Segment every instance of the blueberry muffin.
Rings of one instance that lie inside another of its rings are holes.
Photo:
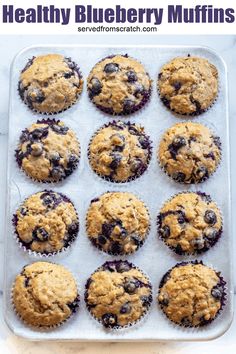
[[[33,57],[27,64],[20,74],[19,86],[18,87],[20,96],[25,104],[31,109],[40,113],[49,114],[57,113],[65,110],[75,103],[82,91],[83,85],[82,77],[77,64],[72,61],[71,58],[66,58],[58,54],[50,54],[42,56]]]
[[[200,192],[188,192],[177,194],[164,204],[158,216],[158,229],[160,237],[164,240],[165,244],[175,251],[178,255],[200,253],[206,251],[214,245],[218,240],[222,232],[222,220],[221,213],[215,202],[212,201],[210,196]]]
[[[219,313],[223,306],[226,298],[225,287],[225,282],[218,272],[198,262],[190,262],[192,263],[183,262],[170,269],[163,277],[160,283],[157,300],[161,308],[165,314],[172,322],[185,327],[198,327],[206,325],[213,321]]]
[[[80,146],[75,134],[72,130],[65,126],[63,122],[52,120],[41,120],[43,121],[38,121],[22,132],[16,153],[16,159],[20,168],[30,177],[35,180],[43,182],[58,182],[70,175],[76,168],[78,164],[80,155]]]
[[[79,223],[76,211],[73,204],[65,195],[51,191],[43,191],[32,195],[23,202],[14,215],[13,222],[18,239],[18,240],[26,249],[43,254],[55,253],[69,246],[73,242],[77,235],[79,227]]]
[[[87,214],[86,223],[87,233],[89,238],[96,247],[108,253],[115,255],[129,254],[134,252],[141,246],[142,246],[147,236],[149,229],[149,213],[144,203],[131,193],[125,192],[109,192],[104,194],[99,198],[92,200]]]
[[[25,266],[20,274],[16,276],[12,291],[12,298],[14,309],[21,319],[28,325],[36,327],[54,327],[61,324],[71,317],[72,314],[75,313],[79,305],[79,296],[75,279],[70,272],[61,265],[45,262],[36,262],[29,265]]]
[[[221,145],[219,137],[215,136],[207,127],[199,123],[187,122],[183,122],[174,125],[167,130],[164,134],[159,145],[158,156],[160,165],[170,177],[171,177],[177,182],[186,183],[186,184],[203,182],[210,177],[219,165],[221,158]]]
[[[86,286],[85,299],[87,307],[92,316],[96,319],[106,328],[114,328],[116,329],[129,326],[136,323],[139,320],[146,314],[152,302],[152,287],[148,278],[136,267],[132,264],[126,261],[116,261],[107,262],[95,271],[88,280]]]
[[[104,126],[97,131],[90,142],[89,151],[89,159],[92,169],[100,176],[112,182],[126,182],[137,178],[144,173],[148,166],[151,156],[151,142],[149,138],[144,132],[144,128],[137,124],[125,123],[118,121],[114,121]]]
[[[207,110],[215,101],[218,91],[218,73],[217,68],[204,58],[196,57],[179,57],[173,59],[162,67],[158,76],[158,88],[161,99],[165,106],[175,112],[184,115],[197,115]]]
[[[90,73],[88,78],[87,85],[90,99],[101,110],[113,115],[125,115],[133,113],[143,107],[149,99],[151,91],[151,81],[149,76],[142,64],[127,55],[115,55],[106,58],[96,64]]]

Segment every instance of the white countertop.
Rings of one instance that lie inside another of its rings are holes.
[[[27,342],[12,335],[5,325],[2,316],[2,312],[0,309],[0,353],[5,354],[42,354],[68,354],[72,353],[101,354],[120,354],[121,351],[131,354],[151,353],[156,354],[186,354],[199,353],[202,349],[209,354],[212,353],[216,354],[225,351],[231,353],[236,350],[236,342],[235,338],[236,326],[236,317],[227,333],[220,338],[210,342],[200,343],[96,343],[49,343]],[[40,44],[75,44],[114,44],[114,36],[98,36],[0,36],[1,55],[0,60],[0,117],[1,121],[0,126],[0,150],[2,153],[2,158],[0,172],[0,188],[2,197],[0,201],[0,262],[3,263],[3,246],[4,230],[5,195],[7,134],[8,118],[8,98],[9,76],[10,63],[17,52],[26,46]],[[203,45],[208,46],[214,49],[223,57],[228,67],[230,102],[230,132],[232,139],[232,157],[236,147],[235,137],[236,129],[236,102],[235,98],[236,90],[236,36],[127,36],[129,35],[121,36],[116,35],[116,44],[142,44]],[[0,305],[2,310],[3,271],[0,274]],[[232,172],[232,181],[236,179],[236,160],[232,160],[231,164]],[[235,187],[233,182],[232,184],[232,202],[234,207],[235,199]],[[235,230],[235,225],[233,225],[233,233]]]

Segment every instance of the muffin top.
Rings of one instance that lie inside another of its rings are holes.
[[[95,65],[89,75],[87,83],[89,95],[93,103],[99,108],[107,113],[117,115],[124,115],[132,113],[140,109],[149,99],[151,88],[151,81],[149,76],[142,64],[127,55],[114,55],[106,58]]]
[[[161,282],[158,297],[158,301],[162,309],[168,318],[175,323],[187,327],[196,327],[205,325],[214,320],[223,305],[225,294],[225,283],[218,273],[212,269],[200,263],[199,264],[189,263],[180,263],[166,273]]]
[[[21,273],[17,275],[13,287],[13,301],[15,309],[20,318],[29,325],[37,327],[48,327],[58,325],[67,320],[78,307],[79,303],[79,299],[76,282],[71,273],[61,265],[45,262],[36,262],[24,267]]]
[[[132,264],[126,261],[111,261],[104,264],[87,280],[85,298],[87,307],[90,312],[104,327],[113,328],[119,328],[133,324],[141,318],[147,311],[152,301],[152,287],[147,277],[137,268]]]
[[[100,197],[92,200],[91,204],[87,213],[86,223],[88,236],[95,246],[104,251],[113,254],[129,254],[135,252],[143,244],[149,229],[149,216],[148,211],[143,202],[139,200],[136,196],[131,193],[123,192],[109,192],[104,194]]]
[[[52,120],[43,120],[33,124],[22,132],[16,153],[16,158],[19,165],[29,177],[35,180],[43,182],[58,182],[71,174],[78,164],[80,155],[80,146],[75,134],[72,130],[65,126],[63,122]]]
[[[119,121],[117,122],[112,122],[99,129],[93,137],[90,143],[89,150],[89,159],[92,169],[99,175],[104,178],[114,182],[126,182],[138,177],[144,173],[148,166],[151,155],[151,142],[149,138],[144,132],[144,128],[137,124],[125,123]]]
[[[212,247],[218,240],[222,231],[222,219],[220,211],[215,203],[211,200],[210,196],[200,192],[190,192],[186,193],[181,193],[176,195],[164,204],[158,217],[158,227],[160,236],[169,247],[179,254],[191,254],[203,252]]]
[[[72,203],[65,195],[51,191],[43,191],[32,195],[24,201],[17,211],[14,220],[15,229],[20,243],[28,249],[40,253],[46,254],[60,251],[63,247],[68,247],[77,235],[79,227],[78,217],[77,216],[76,211]]]
[[[161,167],[165,170],[168,175],[178,182],[187,183],[197,183],[202,182],[208,178],[216,170],[221,158],[221,145],[219,137],[214,136],[208,128],[202,124],[190,122],[183,122],[174,125],[167,130],[164,134],[159,145],[158,156]]]
[[[218,72],[215,66],[210,63],[206,59],[198,57],[177,57],[172,60],[163,66],[158,76],[158,87],[161,99],[168,108],[177,113],[185,115],[196,115],[201,113],[211,106],[215,100],[218,92]]]
[[[49,54],[44,56],[33,57],[22,71],[20,76],[19,85],[19,92],[22,99],[28,106],[28,107],[41,113],[48,113],[48,114],[60,112],[68,108],[73,104],[74,104],[82,91],[83,85],[83,81],[77,65],[70,58],[66,58],[58,54]]]

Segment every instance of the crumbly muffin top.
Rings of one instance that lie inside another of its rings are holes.
[[[110,261],[112,262],[107,262],[94,273],[92,274],[87,283],[86,288],[85,298],[88,309],[93,316],[102,323],[104,327],[117,328],[133,324],[143,316],[147,311],[152,301],[152,288],[148,279],[140,270],[130,263],[126,261]]]
[[[75,208],[69,199],[62,194],[51,191],[43,191],[35,194],[26,199],[18,209],[14,218],[14,222],[17,235],[20,241],[27,249],[44,254],[60,251],[62,248],[70,245],[77,235],[79,226],[78,219]]]
[[[221,145],[219,137],[214,136],[208,128],[202,124],[190,122],[183,122],[174,125],[165,132],[159,146],[158,155],[160,164],[171,178],[172,177],[175,181],[185,183],[198,183],[205,180],[216,170],[221,158]]]
[[[33,124],[22,132],[16,153],[17,162],[27,175],[36,180],[44,182],[58,182],[71,174],[78,164],[80,155],[80,146],[75,134],[72,130],[65,126],[63,122],[52,120],[47,120],[45,121],[39,121]]]
[[[224,296],[224,286],[225,282],[220,277],[214,270],[202,264],[194,264],[191,263],[187,264],[178,265],[170,270],[164,277],[161,282],[158,297],[158,301],[162,309],[169,319],[177,324],[188,327],[195,327],[205,325],[213,320],[221,309]]]
[[[222,220],[220,211],[215,203],[211,200],[210,196],[200,192],[196,193],[191,192],[187,193],[182,193],[178,194],[164,204],[158,217],[158,221],[159,233],[164,242],[178,254],[190,253],[199,253],[207,250],[215,244],[220,236],[222,229]]]
[[[117,122],[113,122],[99,129],[90,142],[89,151],[89,158],[91,166],[97,174],[111,181],[118,182],[125,182],[139,177],[147,168],[151,155],[151,143],[149,138],[145,133],[143,127],[137,124],[125,123],[119,121]]]
[[[218,91],[218,72],[215,66],[210,63],[206,59],[198,57],[179,57],[173,59],[162,67],[158,77],[158,87],[161,99],[166,106],[177,113],[184,114],[199,114],[201,113],[211,106],[216,98]]]
[[[142,64],[126,55],[114,55],[116,56],[108,57],[96,64],[90,73],[87,82],[89,95],[93,103],[99,108],[111,114],[128,114],[138,110],[144,105],[150,96],[151,86],[151,81],[148,74]]]
[[[135,252],[143,243],[147,235],[149,228],[149,216],[148,211],[143,202],[131,193],[123,192],[108,192],[97,198],[92,201],[87,214],[86,223],[88,236],[95,246],[106,252],[113,254],[127,254]]]
[[[16,278],[13,287],[13,300],[15,309],[19,316],[23,320],[29,325],[38,327],[42,326],[45,327],[58,325],[67,320],[78,307],[79,301],[77,286],[74,278],[70,272],[61,265],[45,262],[36,262],[24,267],[22,271]]]
[[[66,58],[58,54],[50,54],[42,56],[33,57],[28,63],[21,73],[19,84],[19,92],[23,101],[32,109],[42,113],[58,113],[68,108],[75,103],[83,88],[83,81],[78,67],[70,58]]]

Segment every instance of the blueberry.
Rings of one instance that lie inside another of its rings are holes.
[[[162,237],[165,239],[169,237],[170,235],[170,227],[167,225],[163,225],[160,229],[161,238]]]
[[[71,169],[75,169],[77,165],[79,160],[77,155],[73,154],[72,153],[69,157],[67,164],[67,167]]]
[[[61,158],[59,154],[60,153],[54,152],[55,153],[51,154],[50,159],[51,163],[55,166],[58,166],[59,164],[60,158]]]
[[[92,96],[95,96],[100,94],[102,90],[102,85],[100,81],[98,81],[100,80],[96,78],[92,78],[91,82],[92,88],[91,86],[90,92]]]
[[[209,177],[209,173],[207,168],[204,166],[202,166],[198,168],[196,172],[196,176],[198,177],[200,181],[202,181]]]
[[[35,157],[38,157],[42,155],[43,151],[43,145],[40,143],[34,143],[36,144],[32,144],[31,147],[31,155]]]
[[[37,227],[33,230],[32,234],[33,240],[40,242],[44,242],[48,240],[49,236],[48,232],[43,228],[39,228]]]
[[[182,212],[178,212],[179,214],[178,219],[177,219],[179,224],[184,224],[186,221],[184,212],[180,211]]]
[[[206,210],[204,217],[205,222],[209,224],[213,225],[217,222],[217,218],[215,212],[212,210]]]
[[[204,202],[209,203],[213,200],[211,198],[210,195],[208,195],[202,192],[197,192],[197,193],[201,198]]]
[[[112,243],[111,246],[110,251],[113,255],[118,254],[120,254],[122,252],[123,248],[121,244],[118,242],[116,241]]]
[[[211,295],[217,300],[220,300],[221,299],[223,295],[223,291],[222,287],[221,287],[218,285],[217,285],[213,287],[211,291]]]
[[[180,136],[175,136],[174,140],[173,138],[172,144],[175,148],[179,149],[184,146],[186,145],[186,141],[184,137]]]
[[[75,313],[77,309],[79,306],[79,297],[77,297],[74,301],[67,304],[67,305],[70,309],[72,313]]]
[[[68,226],[68,234],[73,235],[77,233],[79,228],[78,222],[74,222]]]
[[[177,81],[176,80],[173,84],[174,87],[177,92],[181,87],[182,86],[181,82]]]
[[[204,157],[207,158],[212,158],[210,159],[215,160],[215,156],[213,152],[211,152],[207,154],[204,154]]]
[[[29,133],[28,129],[25,129],[22,133],[20,137],[20,142],[23,143],[27,141],[28,139],[29,141]]]
[[[117,316],[115,314],[109,313],[107,313],[102,316],[102,322],[105,328],[106,327],[113,327],[117,325]]]
[[[143,163],[139,158],[135,158],[134,160],[130,162],[130,168],[131,172],[138,174],[142,174],[142,173],[145,169],[146,168],[146,164]]]
[[[51,128],[55,133],[63,135],[66,135],[69,129],[69,128],[65,126],[61,126],[57,124],[53,124],[52,123]]]
[[[48,129],[46,128],[37,128],[31,132],[29,136],[30,140],[34,140],[33,141],[41,139],[47,136],[48,134]]]
[[[175,247],[175,251],[178,255],[182,255],[184,252],[180,244],[176,244],[178,245]]]
[[[77,68],[77,66],[72,60],[69,56],[68,58],[65,58],[65,61],[68,66],[71,70],[73,70]]]
[[[203,239],[202,238],[199,238],[192,240],[193,247],[198,250],[200,250],[204,248],[205,247],[205,243]]]
[[[137,287],[137,283],[133,280],[127,280],[124,285],[124,288],[125,292],[130,293],[128,294],[132,294],[136,291]]]
[[[116,270],[117,268],[117,272],[121,273],[125,272],[128,272],[131,268],[128,262],[124,261],[120,261],[117,265]]]
[[[25,276],[24,285],[26,287],[30,286],[29,285],[30,278],[29,280],[29,278]]]
[[[112,161],[109,166],[112,170],[116,170],[118,167],[122,159],[122,156],[120,154],[116,153],[111,153]]]
[[[148,295],[144,295],[140,296],[140,299],[142,303],[142,306],[146,307],[150,306],[150,305],[152,301],[152,295],[146,296]]]
[[[124,150],[125,146],[125,137],[121,134],[115,133],[117,134],[113,134],[111,137],[112,144],[114,145],[113,151],[120,152],[122,152]]]
[[[191,94],[190,96],[190,100],[195,106],[195,113],[200,113],[202,110],[201,105],[199,101],[195,99],[194,98]]]
[[[150,145],[150,143],[148,137],[144,136],[146,135],[141,135],[138,140],[139,140],[139,142],[142,148],[144,149],[148,149]]]
[[[20,211],[20,212],[22,216],[26,216],[27,215],[28,209],[26,207],[22,207]]]
[[[104,68],[104,72],[108,74],[116,72],[119,70],[119,65],[115,63],[109,63],[107,64],[106,64]]]
[[[172,176],[175,181],[180,182],[184,182],[186,177],[187,176],[183,173],[181,172],[177,172],[172,175]]]
[[[127,314],[131,312],[131,304],[130,306],[129,302],[128,302],[123,305],[122,306],[120,309],[120,313],[123,314]]]
[[[158,74],[158,79],[162,79],[161,78],[163,74],[161,73]]]
[[[132,83],[138,80],[136,73],[133,71],[129,71],[126,73],[128,80],[128,82]]]
[[[99,235],[98,238],[98,243],[101,245],[105,245],[107,241],[107,238],[103,235]]]
[[[58,166],[54,167],[53,168],[51,171],[51,177],[55,180],[60,180],[65,174],[65,172],[63,168],[64,167]]]
[[[164,105],[168,108],[170,108],[170,101],[171,100],[167,99],[167,97],[163,96],[165,97],[161,97],[161,99]]]
[[[132,100],[128,98],[126,98],[123,103],[123,111],[126,113],[128,113],[132,111],[134,107],[134,103],[133,100]]]
[[[140,136],[140,131],[136,128],[134,124],[130,124],[129,126],[128,124],[128,130],[130,134]]]
[[[97,198],[95,198],[91,200],[91,203],[94,203],[99,201],[101,199]]]
[[[169,302],[169,300],[167,296],[164,296],[163,299],[159,300],[159,304],[163,306],[168,306]]]
[[[74,73],[72,72],[65,72],[67,73],[63,73],[65,74],[63,75],[65,79],[68,79],[72,77],[73,75],[74,77]]]
[[[143,240],[137,235],[133,235],[132,238],[133,241],[136,246],[139,247],[143,244]]]
[[[209,228],[211,229],[207,229],[204,235],[207,239],[212,240],[216,239],[218,235],[219,231],[218,230],[214,228]]]
[[[51,194],[50,196],[50,194],[46,192],[42,194],[40,198],[42,199],[44,205],[48,207],[53,207],[54,203],[54,199],[53,198]]]
[[[135,88],[134,93],[135,97],[138,97],[141,93],[141,95],[144,94],[145,90],[143,85],[141,83],[137,82],[134,84],[134,90]]]
[[[215,136],[213,136],[213,141],[216,146],[220,149],[221,149],[221,142],[219,137]]]
[[[113,229],[114,229],[114,225],[109,223],[103,223],[102,226],[102,235],[104,235],[104,236],[109,238],[112,233]]]
[[[45,97],[43,93],[40,89],[36,88],[34,88],[28,91],[28,98],[30,103],[33,102],[38,103],[42,103],[45,99]]]

